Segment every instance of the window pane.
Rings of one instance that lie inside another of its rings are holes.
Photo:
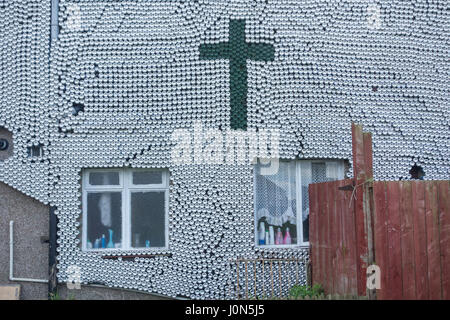
[[[303,238],[303,242],[309,242],[309,197],[308,188],[309,184],[313,183],[312,180],[311,162],[301,162],[301,177],[302,199],[302,216]]]
[[[273,175],[260,175],[261,165],[256,165],[256,193],[255,197],[256,219],[258,230],[257,238],[260,245],[276,245],[297,244],[296,207],[296,174],[295,161],[290,162],[280,162],[278,172]]]
[[[162,172],[158,171],[135,171],[137,172],[133,172],[132,177],[133,175],[133,184],[136,185],[160,184],[162,184]]]
[[[165,235],[166,231],[165,222],[165,213],[166,209],[165,204],[165,191],[160,191],[148,192],[131,192],[131,227],[132,239],[131,244],[133,248],[144,247],[165,247]]]
[[[89,184],[92,185],[118,185],[120,184],[119,177],[119,173],[117,172],[91,172],[93,173],[89,173]]]
[[[328,162],[333,168],[327,168],[327,163],[323,162],[301,162],[301,176],[302,198],[302,209],[303,231],[303,242],[309,242],[309,197],[308,188],[309,184],[314,183],[326,182],[329,181],[336,180],[337,176],[331,179],[330,174],[337,175],[337,163]]]
[[[122,236],[121,232],[122,226],[122,207],[121,192],[102,192],[100,193],[88,193],[87,196],[87,248],[121,248]]]

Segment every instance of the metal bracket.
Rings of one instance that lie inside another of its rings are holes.
[[[345,186],[339,187],[338,188],[339,190],[344,191],[353,191],[354,187],[354,185],[352,184],[350,184]]]

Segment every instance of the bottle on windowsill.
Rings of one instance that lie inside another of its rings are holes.
[[[275,239],[275,244],[278,245],[283,244],[283,236],[280,228],[278,228],[277,231]]]
[[[106,239],[105,234],[102,234],[101,243],[101,248],[106,248]]]
[[[269,244],[272,245],[276,244],[275,243],[275,241],[274,238],[275,240],[274,230],[273,226],[269,226],[269,242],[270,240]]]
[[[264,222],[262,222],[260,223],[259,238],[259,245],[263,245],[267,244],[265,242],[265,227]]]
[[[289,226],[288,228],[287,226],[286,231],[283,241],[284,244],[292,244],[292,241],[291,236],[289,230]]]

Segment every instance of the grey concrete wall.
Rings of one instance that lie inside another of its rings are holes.
[[[14,277],[48,279],[48,243],[41,243],[41,236],[48,236],[49,207],[0,182],[0,284],[4,284],[15,283],[8,280],[9,274],[9,221],[14,220]],[[21,299],[47,299],[48,285],[43,283],[15,282],[21,285]]]
[[[65,284],[58,284],[58,299],[65,300],[133,300],[170,300],[170,298],[162,296],[153,295],[143,292],[120,289],[98,287],[90,286],[86,286],[82,285],[80,290],[75,289],[69,290]]]
[[[14,220],[14,277],[27,278],[48,279],[48,243],[41,243],[41,236],[48,237],[49,224],[49,207],[0,182],[0,284],[8,284],[15,283],[21,285],[21,299],[47,299],[48,293],[48,285],[44,283],[16,282],[9,281],[9,221]],[[65,284],[58,284],[58,295],[60,299],[91,300],[153,300],[170,299],[163,297],[129,290],[88,286],[82,286],[80,290],[68,290]]]

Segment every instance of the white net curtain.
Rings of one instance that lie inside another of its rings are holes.
[[[298,243],[305,243],[309,241],[309,204],[308,187],[310,183],[326,182],[338,179],[338,162],[334,161],[280,161],[278,173],[271,175],[261,175],[261,165],[256,165],[255,205],[257,228],[261,229],[263,221],[266,229],[272,227],[277,230],[280,228],[284,234],[288,227],[292,237],[292,244],[297,244],[297,237],[300,237]],[[297,200],[301,198],[298,208],[301,209],[301,226],[297,217]]]
[[[256,205],[257,219],[265,218],[267,223],[274,226],[281,226],[288,221],[293,224],[296,224],[296,184],[295,173],[296,171],[295,162],[280,162],[278,173],[273,175],[260,175],[260,165],[257,166],[256,183]]]

